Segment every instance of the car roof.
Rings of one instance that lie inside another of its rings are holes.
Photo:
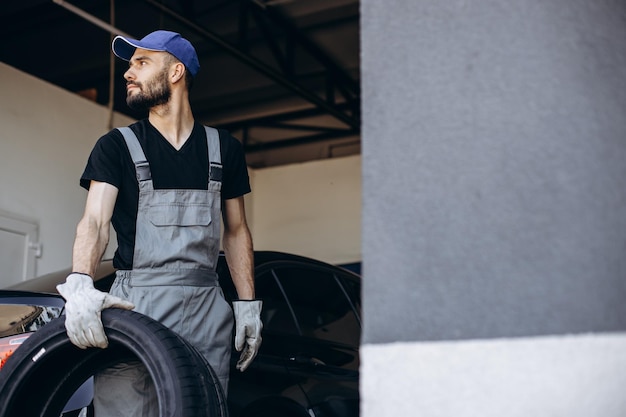
[[[56,286],[65,281],[65,279],[71,272],[71,268],[66,268],[6,287],[7,290],[15,290],[30,291],[48,293],[57,293]],[[336,268],[336,266],[317,260],[303,256],[294,254],[277,251],[255,251],[254,256],[255,268],[278,261],[301,262],[322,267],[327,267]],[[115,271],[112,260],[108,259],[101,262],[96,274],[95,279],[97,281],[114,273]],[[221,252],[219,262],[223,264],[225,261],[225,255]],[[358,275],[345,269],[345,272],[358,278]]]

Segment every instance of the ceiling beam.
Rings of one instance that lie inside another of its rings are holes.
[[[144,0],[149,4],[198,33],[202,37],[216,45],[250,67],[303,98],[333,117],[349,126],[350,128],[358,130],[360,127],[360,121],[357,113],[351,115],[339,110],[334,104],[328,102],[316,94],[267,65],[224,39],[218,35],[206,29],[155,0]],[[351,106],[354,108],[358,108],[360,106]]]
[[[287,148],[322,142],[325,141],[356,136],[355,134],[347,134],[344,132],[324,132],[322,133],[296,138],[251,145],[244,144],[244,150],[246,154]]]

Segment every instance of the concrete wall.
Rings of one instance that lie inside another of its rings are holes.
[[[360,232],[361,220],[361,156],[353,156],[263,169],[253,171],[254,193],[251,206],[254,241],[255,248],[279,250],[304,255],[334,263],[352,263],[361,261],[361,236]]]
[[[71,262],[71,251],[76,225],[82,215],[86,193],[79,186],[79,180],[90,152],[97,139],[107,131],[108,113],[106,109],[90,101],[0,63],[0,162],[0,211],[7,215],[26,219],[39,225],[39,238],[42,243],[42,255],[37,261],[37,273],[45,273],[68,267]],[[127,124],[131,120],[117,115],[113,121],[117,124]]]
[[[434,416],[480,415],[617,416],[626,413],[626,402],[619,393],[626,371],[623,353],[626,343],[626,189],[626,4],[617,1],[527,0],[512,2],[501,0],[458,1],[362,0],[363,172],[364,344],[362,348],[363,417],[407,415]]]
[[[36,274],[43,274],[71,266],[71,251],[76,225],[82,214],[86,193],[79,185],[78,181],[90,152],[97,139],[108,130],[108,113],[106,108],[0,63],[0,183],[0,214],[26,220],[39,225],[39,237],[42,244],[42,256],[37,259]],[[345,163],[340,159],[250,171],[253,192],[247,199],[247,209],[257,249],[292,251],[307,256],[313,256],[332,263],[360,261],[360,157],[348,157]],[[117,114],[113,125],[125,125],[133,121]],[[311,220],[297,224],[289,222],[287,226],[281,222],[283,218]],[[111,255],[115,247],[114,235],[106,254]],[[307,186],[299,188],[291,184]]]

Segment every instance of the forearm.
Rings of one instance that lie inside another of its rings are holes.
[[[88,194],[84,214],[76,229],[76,236],[73,249],[73,271],[87,274],[93,277],[106,248],[109,240],[111,218],[118,192],[117,188],[112,185],[103,182],[91,181],[90,188]]]
[[[95,273],[109,241],[109,229],[108,225],[103,225],[91,218],[86,216],[79,223],[77,227],[76,236],[73,249],[73,271],[87,274],[94,278]]]
[[[255,298],[254,281],[254,272],[253,247],[251,235],[247,225],[244,223],[234,230],[228,229],[224,231],[223,244],[224,251],[234,285],[241,300],[250,300]]]
[[[241,371],[245,371],[257,354],[262,339],[261,335],[262,325],[261,318],[262,300],[255,300],[254,275],[254,264],[252,238],[246,221],[243,196],[235,199],[226,200],[224,204],[224,226],[223,247],[233,282],[237,291],[239,300],[233,300],[233,309],[235,317],[235,349],[243,352],[235,367]]]

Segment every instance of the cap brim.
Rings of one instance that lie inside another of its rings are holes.
[[[140,40],[130,38],[126,38],[122,36],[116,36],[112,43],[112,49],[115,55],[124,60],[130,61],[137,48],[154,51],[164,51],[161,49],[154,49],[142,44]]]

